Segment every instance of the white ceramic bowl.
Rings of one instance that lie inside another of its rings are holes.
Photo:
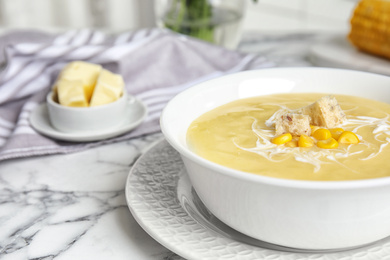
[[[314,92],[355,95],[390,103],[390,77],[361,72],[338,69],[312,68],[277,68],[243,72],[225,76],[199,84],[179,94],[168,103],[161,116],[161,128],[166,139],[181,155],[194,188],[206,207],[223,222],[246,235],[271,243],[294,248],[320,250],[350,248],[370,243],[390,235],[390,177],[366,180],[321,182],[280,179],[242,172],[219,165],[202,158],[190,150],[186,143],[186,132],[191,122],[204,113],[223,104],[242,98],[276,93],[293,92]]]
[[[53,100],[53,94],[51,91],[46,98],[50,121],[53,127],[62,132],[69,133],[78,133],[98,131],[103,131],[116,128],[123,123],[126,118],[126,109],[128,96],[125,92],[119,99],[114,102],[104,105],[92,107],[70,107],[61,105]]]

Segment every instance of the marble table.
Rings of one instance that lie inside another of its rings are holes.
[[[151,135],[103,146],[78,153],[29,158],[5,161],[0,164],[0,260],[39,259],[54,259],[58,260],[69,259],[102,259],[119,260],[123,259],[142,260],[174,260],[182,258],[162,246],[146,233],[137,223],[127,207],[124,190],[127,176],[135,161],[150,145],[163,138],[161,132]],[[325,37],[314,34],[256,35],[251,34],[245,36],[239,47],[240,51],[263,54],[277,66],[312,66],[307,59],[308,48],[313,44],[322,41]]]

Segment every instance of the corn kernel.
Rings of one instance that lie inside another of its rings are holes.
[[[285,133],[287,134],[283,134],[276,137],[272,139],[272,143],[279,145],[284,144],[292,140],[292,135],[289,133]]]
[[[338,147],[339,143],[333,138],[329,138],[325,140],[321,140],[317,142],[317,146],[320,148],[327,149],[334,149]]]
[[[314,143],[313,139],[306,135],[301,135],[298,142],[299,147],[311,147],[315,144]]]
[[[320,129],[320,127],[318,127],[320,126],[310,125],[312,135],[316,130]]]
[[[336,139],[337,141],[342,132],[344,132],[344,129],[340,128],[333,128],[328,130],[332,133],[331,134],[332,138]]]
[[[331,134],[331,132],[327,129],[321,128],[317,130],[311,135],[318,140],[326,140],[332,137]]]
[[[340,143],[347,144],[355,144],[359,143],[359,139],[356,135],[356,134],[350,131],[346,131],[342,132],[338,139],[339,144]]]
[[[298,141],[292,140],[286,143],[285,144],[286,148],[287,147],[293,148],[298,147]]]
[[[378,0],[377,1],[369,0],[357,1],[357,5],[350,20],[350,31],[348,37],[350,42],[362,51],[390,59],[390,51],[388,39],[389,39],[389,6],[390,2]]]

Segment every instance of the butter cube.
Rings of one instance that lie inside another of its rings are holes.
[[[85,95],[83,87],[83,82],[80,80],[71,80],[61,79],[59,80],[58,80],[56,85],[57,95],[58,100],[61,105],[75,107],[86,107],[88,106],[88,102]]]
[[[81,61],[76,61],[68,64],[61,72],[59,76],[58,80],[77,81],[81,81],[81,87],[83,90],[87,102],[89,102],[91,98],[97,79],[102,69],[103,68],[99,65]]]
[[[112,73],[104,69],[101,72],[96,84],[93,94],[91,99],[90,106],[97,106],[102,105],[113,102],[120,98],[122,96],[124,89],[124,83],[123,79],[120,75]]]

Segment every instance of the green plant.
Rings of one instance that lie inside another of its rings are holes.
[[[207,0],[174,0],[169,10],[166,15],[164,23],[166,27],[176,32],[202,39],[206,41],[213,42],[213,34],[214,26],[212,22],[212,7]]]
[[[176,32],[194,37],[210,42],[214,42],[214,36],[215,28],[218,24],[218,21],[215,20],[213,14],[214,10],[213,7],[208,0],[172,0],[171,5],[168,10],[164,18],[164,26]],[[257,0],[252,1],[257,2]]]

